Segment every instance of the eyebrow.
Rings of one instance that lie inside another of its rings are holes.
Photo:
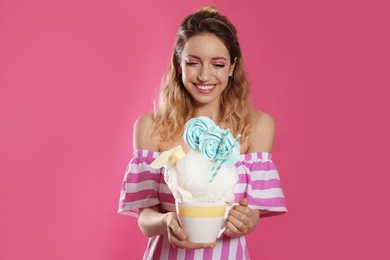
[[[201,60],[201,58],[195,55],[194,55],[189,54],[185,56],[188,57],[199,59]],[[228,60],[224,57],[213,57],[212,60],[218,60],[222,59],[226,61]]]

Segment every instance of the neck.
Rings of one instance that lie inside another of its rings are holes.
[[[221,113],[219,107],[220,106],[203,105],[205,106],[198,106],[197,109],[197,113],[196,111],[197,116],[206,116],[213,120],[217,125],[220,123],[221,119]]]

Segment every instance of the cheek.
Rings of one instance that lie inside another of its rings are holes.
[[[220,70],[217,74],[218,77],[220,81],[227,81],[229,77],[229,71],[228,69],[226,70]]]
[[[192,77],[191,72],[187,70],[182,70],[182,72],[181,79],[184,85],[186,86],[190,81]]]
[[[185,80],[183,79],[188,79],[193,78],[193,77],[198,75],[196,69],[187,67],[183,68],[182,69],[183,81]]]

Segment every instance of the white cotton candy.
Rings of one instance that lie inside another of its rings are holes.
[[[201,152],[190,151],[185,157],[177,161],[176,167],[168,170],[165,174],[165,179],[176,200],[179,202],[220,202],[233,203],[234,199],[234,188],[238,180],[236,166],[222,167],[218,172],[211,183],[209,182],[212,177],[211,169],[215,164],[211,161],[207,160]]]

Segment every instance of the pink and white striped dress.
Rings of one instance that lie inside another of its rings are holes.
[[[279,175],[274,163],[272,162],[270,153],[262,152],[257,153],[243,154],[236,164],[239,177],[238,182],[235,188],[235,203],[243,198],[247,198],[250,208],[262,210],[261,218],[282,213],[287,211],[284,195],[281,186]],[[158,157],[159,153],[145,150],[137,150],[129,164],[125,174],[120,199],[118,213],[138,217],[138,208],[147,207],[160,204],[163,212],[175,211],[175,202],[171,192],[164,180],[163,169],[152,169],[150,166],[154,159]],[[249,254],[246,242],[245,237],[232,238],[222,235],[217,241],[215,249],[203,249],[193,250],[177,249],[171,246],[166,235],[161,235],[150,238],[144,255],[144,259],[183,259],[187,260],[194,259],[249,259]]]

